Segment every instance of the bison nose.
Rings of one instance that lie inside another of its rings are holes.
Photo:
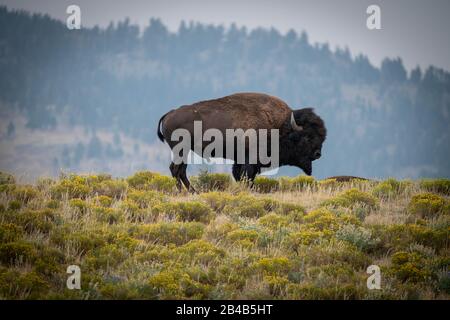
[[[315,150],[314,157],[315,159],[319,159],[321,156],[321,151],[317,150],[316,152]]]

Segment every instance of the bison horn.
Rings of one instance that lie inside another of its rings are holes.
[[[292,128],[296,131],[302,131],[303,129],[303,127],[298,125],[297,124],[294,117],[294,113],[292,111],[291,116],[291,122],[290,120]]]

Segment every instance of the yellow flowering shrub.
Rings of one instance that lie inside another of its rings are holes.
[[[413,196],[408,206],[408,209],[411,213],[419,215],[423,217],[430,217],[440,213],[450,214],[450,206],[448,202],[442,197],[435,194],[429,193],[422,194],[418,194]]]

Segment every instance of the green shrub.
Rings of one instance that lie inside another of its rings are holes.
[[[298,204],[282,202],[278,203],[277,207],[273,209],[278,213],[284,215],[298,214],[300,216],[306,213],[306,211],[304,207]]]
[[[35,260],[37,256],[36,248],[30,243],[20,240],[19,241],[4,243],[0,244],[0,262],[4,264],[12,266],[16,264],[16,263],[31,262]]]
[[[46,203],[46,208],[52,209],[56,209],[59,208],[60,204],[60,202],[56,200],[52,199],[50,200]]]
[[[420,187],[430,192],[434,192],[441,193],[446,195],[450,195],[450,179],[425,179],[420,182]]]
[[[270,233],[256,225],[254,226],[248,226],[237,229],[234,229],[227,234],[226,237],[227,242],[233,245],[238,246],[245,248],[251,248],[257,245],[260,247],[267,247],[268,244],[272,242],[273,238],[272,240]]]
[[[291,178],[287,177],[280,177],[279,180],[280,190],[285,191],[294,191],[305,190],[308,188],[313,188],[317,186],[315,179],[311,176],[299,175],[299,176]]]
[[[130,186],[136,189],[143,190],[155,190],[165,192],[173,192],[176,185],[175,179],[155,173],[148,171],[141,171],[128,178],[127,181]]]
[[[127,191],[128,185],[126,181],[121,179],[111,180],[113,179],[107,179],[109,180],[104,180],[94,186],[94,192],[95,192],[99,195],[107,196],[114,199],[118,199],[123,197],[123,195],[125,195]]]
[[[376,208],[378,202],[376,198],[369,194],[354,188],[355,189],[350,189],[333,198],[325,201],[321,204],[327,206],[340,207],[338,206],[344,207],[351,208],[357,205],[362,205],[372,209]]]
[[[52,243],[63,248],[75,249],[79,254],[83,255],[92,250],[100,247],[106,245],[107,241],[104,234],[98,230],[81,231],[71,232],[71,230],[56,230],[51,233],[50,239]]]
[[[163,244],[168,244],[172,243],[176,245],[181,245],[195,239],[200,239],[204,232],[205,227],[204,224],[197,222],[162,222],[160,223],[143,225],[139,226],[135,232],[137,237],[151,242]]]
[[[34,262],[34,267],[35,271],[42,275],[49,276],[54,276],[58,274],[62,275],[66,271],[64,266],[66,261],[65,256],[59,249],[53,248],[45,244],[36,244],[35,246],[37,254],[36,255],[36,259]]]
[[[268,193],[276,191],[279,189],[279,184],[277,179],[270,178],[265,176],[258,176],[253,180],[253,185],[254,189],[258,192],[264,193]]]
[[[97,206],[93,206],[95,207],[92,207],[92,211],[96,217],[99,222],[105,222],[103,223],[113,224],[121,222],[124,220],[124,216],[122,211],[116,209]]]
[[[157,174],[149,171],[141,171],[134,174],[134,175],[127,178],[127,181],[130,186],[137,189],[146,189],[152,180]]]
[[[156,175],[151,181],[149,185],[150,188],[161,192],[170,193],[174,192],[176,189],[176,181],[174,178],[166,176],[160,175]]]
[[[220,263],[220,260],[225,257],[226,254],[224,250],[217,247],[211,243],[204,240],[193,240],[175,249],[174,253],[178,260],[182,261],[186,263],[200,263],[205,265],[215,263]]]
[[[342,225],[350,224],[359,225],[360,222],[355,216],[344,213],[338,215],[331,211],[327,209],[322,207],[312,211],[307,214],[303,217],[304,225],[303,227],[319,231],[323,231],[326,233],[333,233],[339,229]]]
[[[71,199],[69,202],[70,207],[77,209],[80,213],[85,214],[87,211],[89,207],[88,203],[84,200],[77,198],[73,198],[75,199]]]
[[[38,179],[36,182],[36,187],[39,191],[43,192],[47,192],[52,186],[56,184],[56,182],[54,179],[50,178],[38,178]]]
[[[156,298],[156,293],[152,293],[146,292],[147,286],[142,284],[138,286],[133,284],[119,282],[114,278],[110,281],[105,281],[99,286],[98,291],[100,292],[101,298],[108,300],[133,300],[150,298]]]
[[[224,213],[229,214],[235,216],[251,218],[257,218],[267,213],[268,205],[264,200],[258,199],[246,194],[242,193],[233,197],[228,201],[223,210]]]
[[[437,195],[430,193],[426,193],[424,194],[420,194],[413,196],[409,204],[408,209],[411,213],[419,215],[422,217],[428,217],[433,216],[440,213],[444,213],[446,214],[450,213],[450,207],[445,199]]]
[[[97,204],[104,207],[110,207],[112,205],[113,201],[114,200],[110,197],[105,195],[99,195],[96,199]]]
[[[57,183],[50,188],[51,193],[52,197],[59,198],[65,197],[67,195],[69,199],[75,198],[79,198],[84,199],[92,192],[92,187],[89,182],[90,179],[86,176],[71,175],[62,179]]]
[[[40,210],[29,210],[17,213],[12,218],[12,222],[22,226],[27,233],[38,232],[47,233],[53,228],[59,217],[52,209],[44,209]]]
[[[300,175],[299,176],[292,178],[291,183],[292,181],[292,186],[294,190],[302,190],[308,188],[314,187],[316,186],[316,182],[314,178],[315,177],[310,176]]]
[[[289,283],[289,279],[285,276],[271,275],[265,275],[263,278],[263,282],[269,287],[269,291],[272,297],[273,296],[285,296],[286,292],[286,289]]]
[[[229,203],[235,197],[231,195],[231,194],[223,192],[216,191],[212,191],[210,192],[204,193],[200,195],[201,199],[207,203],[213,210],[219,213],[223,210],[227,203]]]
[[[197,221],[205,223],[209,222],[212,217],[212,212],[209,206],[201,202],[197,201],[189,201],[185,202],[173,202],[163,203],[153,207],[152,211],[159,214],[164,213],[170,216],[173,216],[182,221]]]
[[[114,268],[123,263],[130,254],[129,249],[121,247],[116,244],[107,244],[107,245],[97,248],[87,253],[84,258],[82,267],[85,267],[89,270],[106,270],[109,268]]]
[[[201,171],[194,181],[195,183],[195,187],[200,190],[205,192],[214,191],[223,191],[229,188],[232,182],[232,180],[229,174],[221,173],[209,173],[206,171]]]
[[[261,257],[257,254],[249,254],[241,257],[237,257],[228,259],[218,266],[217,267],[217,282],[224,284],[224,288],[229,288],[230,292],[229,296],[236,297],[236,291],[241,291],[244,287],[250,278],[256,274],[258,270],[256,268],[256,263]]]
[[[129,221],[134,222],[141,222],[145,221],[148,217],[152,217],[153,219],[153,215],[147,210],[140,208],[134,201],[128,200],[124,200],[120,205],[120,210],[122,210],[123,211],[125,216]]]
[[[314,300],[344,300],[367,299],[367,290],[363,278],[358,278],[353,271],[352,268],[340,265],[332,264],[310,269],[309,268],[308,273],[317,273],[316,279],[306,280],[299,284],[289,284],[287,288],[287,295],[289,299]]]
[[[273,211],[280,207],[281,205],[282,204],[278,201],[269,197],[256,197],[255,196],[254,201],[263,203],[264,210],[268,212]]]
[[[159,299],[184,299],[188,298],[193,299],[203,299],[207,298],[211,288],[207,285],[194,280],[190,276],[187,272],[178,268],[164,270],[156,274],[149,279],[148,283],[155,291]]]
[[[22,238],[24,233],[23,228],[14,224],[10,223],[1,223],[0,226],[0,243],[4,243],[16,241]]]
[[[156,191],[152,190],[131,190],[127,195],[127,199],[131,200],[135,203],[141,208],[148,208],[159,203],[163,201],[165,201],[165,199],[164,195]]]
[[[401,194],[405,190],[407,183],[402,181],[397,181],[396,179],[391,178],[379,183],[372,191],[372,193],[377,197],[385,199],[395,197]]]
[[[230,232],[239,228],[239,226],[231,221],[231,218],[224,216],[218,216],[215,220],[209,223],[206,230],[206,235],[207,239],[221,240]]]
[[[258,219],[258,223],[270,229],[274,229],[275,230],[280,228],[289,226],[290,223],[288,218],[286,216],[282,216],[274,213],[270,213]]]
[[[412,243],[418,243],[432,248],[439,249],[446,247],[449,241],[448,234],[448,227],[444,226],[436,229],[421,225],[415,224],[403,224],[405,225],[396,224],[385,227],[381,226],[374,228],[376,232],[376,237],[381,239],[381,242],[385,244],[388,248],[406,249]]]
[[[13,200],[9,202],[8,207],[9,210],[15,211],[19,210],[22,206],[22,202],[17,200]]]
[[[189,282],[190,278],[187,274],[179,270],[174,271],[172,270],[165,270],[151,277],[148,282],[150,286],[154,289],[159,298],[164,299],[182,299],[184,296],[184,285]]]
[[[265,274],[272,275],[287,275],[292,265],[291,261],[286,257],[274,257],[272,258],[263,258],[256,262],[256,268],[263,271]]]
[[[330,240],[322,241],[313,246],[308,247],[298,252],[299,258],[304,260],[305,263],[309,265],[316,266],[331,264],[347,264],[355,270],[359,270],[366,269],[368,265],[372,264],[374,258],[357,249],[357,247],[350,243],[331,238]]]
[[[346,241],[356,246],[360,250],[365,251],[369,251],[375,248],[379,243],[381,239],[374,238],[370,230],[360,226],[350,225],[345,225],[339,229],[336,234],[336,238],[340,240]]]
[[[438,290],[448,295],[450,294],[450,275],[449,273],[444,271],[445,272],[441,272],[438,277]]]
[[[265,214],[267,212],[264,208],[264,204],[260,202],[243,202],[238,205],[233,207],[231,207],[231,206],[225,209],[226,212],[229,212],[238,216],[242,217],[253,218],[257,218]]]
[[[293,178],[287,177],[280,177],[278,178],[279,190],[280,190],[284,192],[288,192],[291,191],[292,187],[292,184],[291,179]]]
[[[329,235],[324,233],[323,231],[319,231],[307,229],[300,231],[289,234],[285,242],[286,247],[295,252],[298,252],[301,246],[306,246],[317,243],[329,237]]]
[[[15,199],[24,203],[28,203],[31,200],[38,197],[39,195],[39,191],[33,187],[31,186],[18,186],[13,190],[12,195]]]
[[[7,184],[15,184],[15,178],[10,174],[3,172],[0,171],[0,185]]]
[[[318,182],[319,187],[322,189],[328,189],[333,190],[337,189],[337,188],[340,184],[336,179],[332,178],[330,179],[326,179],[319,181]]]
[[[12,299],[38,299],[43,298],[49,289],[49,284],[40,276],[36,272],[32,271],[33,272],[19,273],[18,271],[12,270],[0,269],[0,294],[3,298]]]
[[[236,229],[238,230],[233,230],[228,233],[227,236],[227,240],[231,242],[232,243],[241,245],[245,247],[250,247],[254,245],[258,239],[259,238],[259,234],[256,230],[240,229]]]
[[[433,275],[427,268],[427,262],[424,257],[416,252],[409,252],[401,251],[395,253],[392,257],[391,261],[392,265],[390,270],[398,279],[402,281],[419,282],[427,280]]]

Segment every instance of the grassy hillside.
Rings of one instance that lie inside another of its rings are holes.
[[[260,177],[252,188],[233,182],[228,175],[203,173],[192,179],[200,194],[176,193],[173,178],[149,172],[139,172],[126,179],[114,179],[107,175],[88,176],[66,175],[57,180],[41,179],[34,185],[16,185],[13,176],[0,174],[0,298],[13,299],[137,299],[235,299],[448,299],[450,295],[450,279],[449,272],[450,180],[397,181],[392,179],[380,182],[355,180],[348,182],[329,180],[318,181],[306,176],[275,179]],[[378,265],[381,269],[381,290],[369,290],[366,285],[368,265]],[[68,265],[78,265],[81,269],[81,290],[66,289]]]

